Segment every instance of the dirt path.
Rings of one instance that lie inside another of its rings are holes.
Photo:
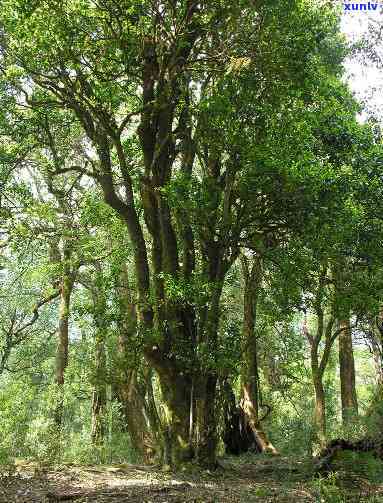
[[[283,458],[273,459],[263,458],[253,463],[223,462],[224,468],[215,473],[203,472],[163,473],[154,468],[134,465],[88,466],[69,466],[45,469],[33,463],[20,467],[15,473],[9,473],[5,467],[1,470],[0,487],[0,503],[50,503],[63,501],[79,503],[87,502],[176,503],[232,503],[271,502],[306,502],[327,501],[320,497],[307,465]],[[368,485],[361,491],[359,485],[348,494],[346,501],[383,501],[383,487]]]

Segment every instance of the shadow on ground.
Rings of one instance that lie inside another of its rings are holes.
[[[223,468],[213,473],[190,470],[176,474],[164,473],[153,467],[133,465],[91,466],[68,466],[45,469],[29,465],[20,468],[17,472],[4,469],[0,471],[0,503],[25,503],[84,502],[179,503],[189,502],[194,503],[249,503],[258,501],[271,502],[318,502],[318,486],[313,482],[310,462],[293,461],[287,458],[269,458],[260,456],[250,463],[231,459],[222,462]],[[346,502],[383,501],[383,486],[366,485],[361,493],[359,485],[349,489]]]

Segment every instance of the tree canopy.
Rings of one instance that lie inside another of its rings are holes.
[[[202,467],[216,468],[219,453],[239,454],[248,450],[273,453],[290,448],[304,429],[301,452],[323,448],[342,426],[359,425],[373,413],[368,403],[382,391],[382,141],[373,123],[358,119],[362,108],[345,83],[343,62],[352,50],[340,30],[340,11],[328,2],[309,0],[255,0],[198,2],[194,0],[3,0],[0,15],[0,288],[0,399],[7,414],[19,407],[18,418],[0,417],[0,458],[18,454],[69,460],[80,437],[84,440],[83,459],[138,459],[176,468],[193,461]],[[14,406],[11,399],[25,386],[28,391]],[[369,347],[372,353],[367,371],[361,365]],[[360,371],[375,391],[357,379]],[[339,379],[336,375],[336,346],[339,354]],[[24,431],[11,433],[16,421]],[[306,417],[309,402],[314,417]]]

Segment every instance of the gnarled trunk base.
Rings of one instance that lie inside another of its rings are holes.
[[[383,437],[380,436],[376,438],[367,437],[355,442],[351,442],[344,439],[336,439],[332,441],[322,450],[317,459],[315,472],[319,474],[329,473],[334,470],[332,465],[336,457],[340,451],[370,452],[377,458],[383,461]]]

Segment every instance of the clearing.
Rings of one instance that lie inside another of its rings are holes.
[[[213,473],[191,469],[181,473],[163,473],[158,468],[136,465],[78,466],[68,465],[57,467],[46,467],[36,463],[20,463],[15,467],[2,467],[0,482],[0,502],[9,503],[42,503],[66,501],[87,502],[177,503],[190,502],[194,503],[273,502],[383,502],[383,479],[381,484],[347,473],[328,480],[313,478],[311,461],[299,461],[284,457],[273,458],[265,456],[247,456],[239,460],[231,458],[221,461],[223,468]]]

